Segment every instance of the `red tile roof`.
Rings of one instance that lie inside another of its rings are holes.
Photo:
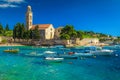
[[[49,27],[51,24],[37,24],[37,25],[33,25],[31,29],[33,29],[31,30],[35,29],[36,26],[38,26],[39,31],[40,30],[43,30]]]

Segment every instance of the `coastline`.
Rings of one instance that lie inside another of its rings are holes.
[[[83,44],[81,45],[81,44],[66,44],[66,45],[63,45],[62,43],[61,45],[65,46],[66,48],[70,48],[70,47],[80,47],[81,46],[82,47],[82,46],[98,46],[98,47],[108,46],[109,44],[105,44],[105,43],[97,43],[97,44],[92,43],[92,44],[83,45]],[[2,44],[0,44],[0,47],[2,47],[2,46],[37,46],[38,45],[20,44],[20,43],[2,43]],[[45,46],[45,45],[39,45],[39,46]],[[51,45],[51,46],[54,46],[54,45]],[[47,46],[47,45],[46,46]]]
[[[25,45],[24,45],[16,43],[7,43],[3,44],[0,44],[0,47],[7,46],[27,46]]]

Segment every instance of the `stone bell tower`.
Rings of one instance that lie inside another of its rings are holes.
[[[27,30],[30,30],[32,28],[33,16],[31,6],[29,6],[27,7],[26,18],[26,26]]]

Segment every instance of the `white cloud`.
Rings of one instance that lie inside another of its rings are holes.
[[[11,8],[16,7],[20,7],[18,5],[8,4],[0,4],[0,8],[4,8],[13,7]]]
[[[18,5],[22,4],[20,3],[25,3],[25,0],[2,0],[0,4],[0,8],[5,8],[12,7],[10,8],[19,7]]]
[[[5,2],[12,3],[21,3],[26,1],[24,0],[4,0]]]

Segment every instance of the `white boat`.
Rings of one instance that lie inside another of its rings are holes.
[[[114,51],[112,50],[99,48],[98,50],[97,47],[86,47],[85,52],[86,50],[88,54],[88,52],[94,55],[107,55],[105,56],[109,55],[112,55]]]
[[[28,54],[25,54],[25,56],[37,57],[41,57],[45,54],[37,54],[36,52],[32,52]]]
[[[43,53],[47,54],[44,56],[46,57],[45,60],[49,62],[61,62],[65,59],[64,58],[54,57],[56,56],[56,52],[50,51],[46,51]]]
[[[70,55],[64,54],[59,56],[66,59],[77,59],[79,57],[75,55]]]
[[[65,59],[63,58],[57,58],[51,57],[47,57],[44,59],[50,62],[61,62]]]
[[[74,55],[82,57],[89,57],[94,55],[91,53],[75,53]]]
[[[100,49],[102,50],[91,51],[91,53],[93,53],[95,55],[112,55],[114,51],[112,50],[104,49]]]
[[[57,52],[48,51],[43,52],[47,54],[53,54]]]

